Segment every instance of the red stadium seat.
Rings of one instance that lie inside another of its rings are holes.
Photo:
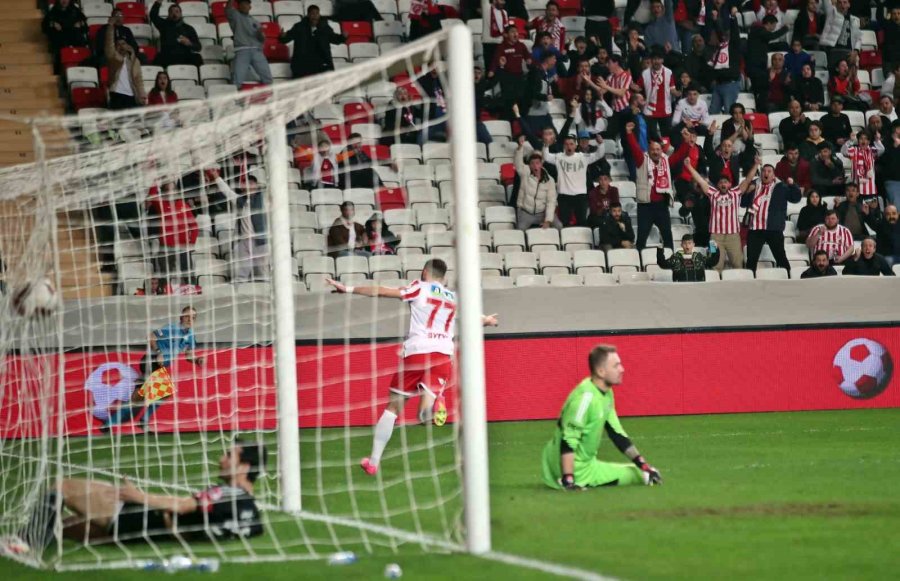
[[[581,15],[581,0],[556,0],[558,1],[560,16],[577,16]]]
[[[343,143],[346,139],[346,132],[344,124],[330,124],[322,127],[321,131],[329,138],[332,143]]]
[[[364,102],[356,102],[354,103],[348,103],[344,105],[343,110],[345,121],[348,125],[348,126],[353,123],[374,123],[374,111],[371,104]]]
[[[609,20],[612,33],[612,34],[616,34],[619,31],[620,27],[620,23],[619,18],[615,17],[610,17]]]
[[[527,21],[523,19],[515,17],[511,17],[509,20],[510,24],[515,25],[519,32],[519,39],[528,38],[527,27]]]
[[[211,13],[213,21],[218,25],[224,22],[227,22],[227,18],[225,14],[225,9],[228,2],[222,1],[217,1],[210,4]]]
[[[92,53],[90,49],[86,47],[63,47],[60,51],[60,60],[64,69],[74,66],[79,66],[84,61],[92,56]]]
[[[139,2],[120,2],[115,4],[115,8],[121,10],[123,14],[123,19],[125,24],[134,23],[147,23],[147,13],[143,4]]]
[[[506,186],[512,185],[514,181],[516,171],[514,164],[510,163],[501,164],[500,171],[501,183]]]
[[[97,24],[93,25],[89,25],[88,30],[88,36],[90,44],[93,46],[97,35],[99,31],[104,25],[102,24]]]
[[[139,51],[145,58],[147,63],[153,63],[156,57],[158,51],[156,47],[150,45],[146,46],[139,46]]]
[[[866,50],[860,52],[859,60],[861,68],[869,70],[881,67],[883,63],[881,52],[877,50]]]
[[[366,21],[348,21],[340,23],[343,35],[347,38],[347,44],[351,44],[355,42],[372,42],[373,36],[373,28],[371,23]]]
[[[382,187],[377,190],[376,195],[378,207],[383,212],[392,209],[406,209],[406,196],[403,188],[392,188]]]
[[[104,88],[108,87],[109,79],[109,70],[107,66],[99,67],[98,75],[100,86]]]
[[[298,169],[302,170],[311,165],[314,157],[314,147],[301,145],[296,147],[293,149],[294,166]]]
[[[259,24],[260,25],[266,38],[269,39],[276,39],[280,36],[281,32],[280,26],[275,22],[264,22]]]
[[[256,82],[244,82],[238,91],[251,91],[265,86],[264,84]]]
[[[881,95],[880,90],[874,89],[864,90],[860,93],[868,93],[871,99],[871,102],[877,104],[880,100]]]
[[[769,124],[767,115],[763,114],[750,113],[746,113],[745,118],[749,120],[755,133],[770,133]]]
[[[279,40],[267,39],[264,43],[263,47],[264,55],[269,62],[278,63],[285,63],[290,62],[290,50],[288,46],[277,41]]]
[[[73,107],[76,111],[87,108],[106,108],[107,105],[106,94],[103,89],[95,87],[76,87],[71,89],[71,100]]]
[[[385,145],[362,145],[361,148],[370,158],[373,162],[378,163],[390,161],[391,157],[389,147]]]

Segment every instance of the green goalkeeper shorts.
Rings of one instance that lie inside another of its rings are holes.
[[[594,460],[586,465],[575,465],[575,484],[581,487],[594,487],[612,485],[624,485],[645,484],[642,472],[638,467],[632,464],[613,463]]]

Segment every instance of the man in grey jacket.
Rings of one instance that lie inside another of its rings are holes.
[[[525,158],[526,137],[522,134],[519,138],[514,160],[515,167],[520,179],[520,187],[517,199],[517,229],[524,230],[537,226],[544,228],[550,227],[561,228],[562,224],[556,216],[557,198],[556,185],[554,180],[543,167],[543,157],[541,153],[533,152],[529,154],[527,164]]]
[[[245,81],[251,67],[256,72],[262,83],[268,85],[273,83],[272,76],[268,62],[263,52],[263,45],[265,37],[259,22],[250,14],[251,6],[251,0],[238,0],[236,9],[229,3],[226,7],[226,16],[232,30],[235,54],[233,64],[233,84],[239,88]]]

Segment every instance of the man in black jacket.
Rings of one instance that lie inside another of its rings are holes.
[[[623,212],[620,202],[611,202],[609,211],[601,219],[599,230],[600,247],[604,250],[623,248],[634,248],[635,236],[630,218],[627,213]]]
[[[778,266],[790,272],[790,265],[785,252],[783,231],[785,227],[788,202],[797,203],[802,199],[802,192],[790,178],[785,182],[776,183],[774,167],[768,164],[763,167],[760,181],[755,188],[742,196],[741,206],[746,208],[749,215],[749,232],[747,238],[747,268],[755,273],[763,245],[768,244]]]
[[[170,65],[189,65],[200,66],[204,63],[200,54],[201,46],[197,33],[193,27],[183,21],[181,7],[175,4],[169,6],[167,19],[159,16],[162,0],[155,0],[149,15],[151,21],[160,33],[160,50],[154,62],[156,66],[166,67]]]
[[[801,274],[801,279],[816,278],[822,277],[837,276],[837,272],[831,264],[827,252],[823,250],[817,250],[813,257],[812,263],[808,269]]]
[[[346,39],[341,35],[334,32],[326,20],[321,17],[319,7],[312,3],[307,8],[307,16],[279,37],[282,43],[294,42],[294,47],[291,63],[292,74],[294,78],[301,78],[334,70],[334,65],[331,50],[331,44],[343,44]]]
[[[892,269],[884,257],[876,253],[876,242],[872,237],[867,237],[862,242],[861,249],[855,257],[847,261],[843,273],[845,275],[870,276],[894,276]]]
[[[713,268],[719,262],[720,251],[716,245],[712,243],[709,254],[705,255],[695,251],[694,239],[692,234],[685,234],[682,238],[680,249],[666,260],[663,248],[657,248],[657,264],[661,269],[673,271],[673,282],[700,282],[705,281],[705,270]]]
[[[114,41],[123,40],[131,47],[142,64],[146,64],[146,56],[141,52],[132,32],[129,27],[124,26],[123,13],[121,9],[116,8],[112,12],[112,16],[115,28],[114,33]],[[104,24],[99,28],[95,37],[93,49],[94,59],[95,66],[101,67],[106,65],[105,47],[106,31],[109,24]]]
[[[750,27],[745,58],[746,70],[755,91],[760,91],[767,87],[769,82],[768,64],[768,51],[777,49],[770,47],[771,41],[783,37],[791,30],[787,27],[777,29],[778,21],[775,16],[768,14],[763,18],[761,25]]]
[[[883,214],[871,212],[867,215],[866,223],[875,231],[878,253],[883,256],[891,264],[900,264],[900,213],[895,205],[891,204],[885,207]]]
[[[823,137],[828,141],[840,147],[851,137],[852,131],[852,127],[848,116],[843,113],[844,104],[843,97],[836,95],[832,99],[830,105],[830,113],[820,119],[822,126]]]

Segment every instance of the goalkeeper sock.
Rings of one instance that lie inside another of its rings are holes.
[[[19,533],[19,537],[28,544],[31,549],[39,554],[53,541],[57,514],[56,508],[57,498],[55,492],[47,492],[35,506],[28,523]]]
[[[153,403],[146,406],[144,413],[141,419],[142,428],[146,429],[152,416],[159,407],[159,403]]]
[[[374,431],[373,445],[370,457],[371,462],[376,465],[380,464],[380,460],[384,450],[391,437],[394,426],[398,416],[389,410],[385,410],[376,425]]]
[[[130,402],[125,402],[120,406],[118,410],[111,414],[106,424],[108,426],[120,425],[129,421],[133,418],[135,412],[134,408],[135,406]]]

